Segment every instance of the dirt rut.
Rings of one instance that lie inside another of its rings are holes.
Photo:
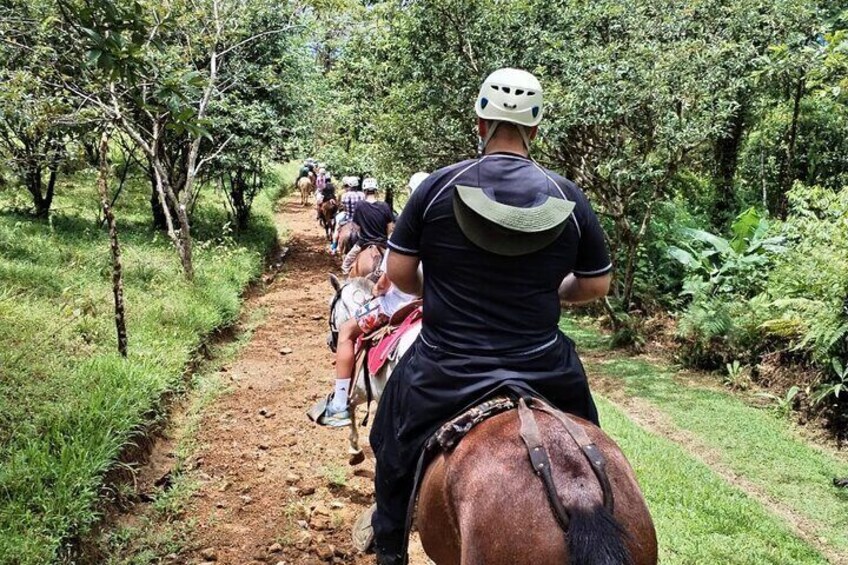
[[[357,554],[351,546],[351,527],[357,516],[371,504],[373,489],[373,460],[354,468],[347,464],[347,430],[334,430],[318,427],[307,420],[305,413],[315,400],[329,391],[333,380],[333,357],[326,345],[328,305],[332,293],[327,273],[339,271],[339,260],[326,253],[326,244],[311,207],[305,208],[290,197],[277,217],[281,228],[292,235],[283,245],[289,248],[282,271],[264,295],[250,299],[245,308],[264,308],[267,315],[237,359],[222,370],[233,386],[205,410],[198,436],[200,446],[191,472],[200,485],[184,518],[194,522],[190,542],[178,560],[187,564],[214,561],[225,564],[269,563],[273,564],[374,563],[374,557]],[[428,563],[417,546],[412,550],[412,564]]]

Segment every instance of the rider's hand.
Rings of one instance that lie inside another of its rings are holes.
[[[379,278],[377,282],[372,289],[372,296],[377,297],[382,296],[386,294],[391,286],[391,282],[388,278],[385,273],[382,273]]]

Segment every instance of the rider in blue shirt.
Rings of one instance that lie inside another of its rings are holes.
[[[485,79],[476,104],[483,155],[436,171],[425,180],[405,206],[389,242],[388,276],[400,290],[417,295],[423,291],[424,307],[422,335],[396,367],[382,397],[370,436],[376,459],[376,509],[372,521],[379,564],[401,563],[405,516],[412,487],[415,463],[425,441],[441,424],[472,403],[506,384],[541,396],[560,409],[597,423],[597,414],[583,369],[572,343],[558,328],[562,303],[580,303],[603,297],[608,291],[612,266],[601,226],[586,197],[575,184],[529,159],[529,148],[542,116],[542,87],[532,74],[514,69],[500,69]],[[421,279],[419,263],[427,275]]]

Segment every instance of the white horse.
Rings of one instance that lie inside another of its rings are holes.
[[[349,439],[349,464],[356,465],[363,462],[365,457],[359,443],[359,435],[357,425],[356,408],[368,402],[368,393],[366,379],[370,381],[371,400],[377,403],[381,397],[387,381],[401,358],[412,345],[420,333],[421,325],[417,323],[403,335],[388,360],[376,374],[369,375],[367,369],[367,359],[363,360],[354,376],[354,385],[349,396],[349,411],[351,419]],[[330,275],[330,283],[336,291],[330,305],[330,334],[328,341],[334,352],[340,326],[352,317],[356,310],[372,298],[373,283],[365,277],[351,279],[343,285],[335,275]]]

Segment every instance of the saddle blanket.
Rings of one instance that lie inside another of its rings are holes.
[[[413,310],[403,321],[400,325],[389,329],[381,336],[366,336],[366,339],[378,339],[378,341],[372,345],[368,352],[367,365],[369,374],[373,375],[379,372],[394,353],[402,337],[417,324],[421,324],[422,312],[420,307]]]

